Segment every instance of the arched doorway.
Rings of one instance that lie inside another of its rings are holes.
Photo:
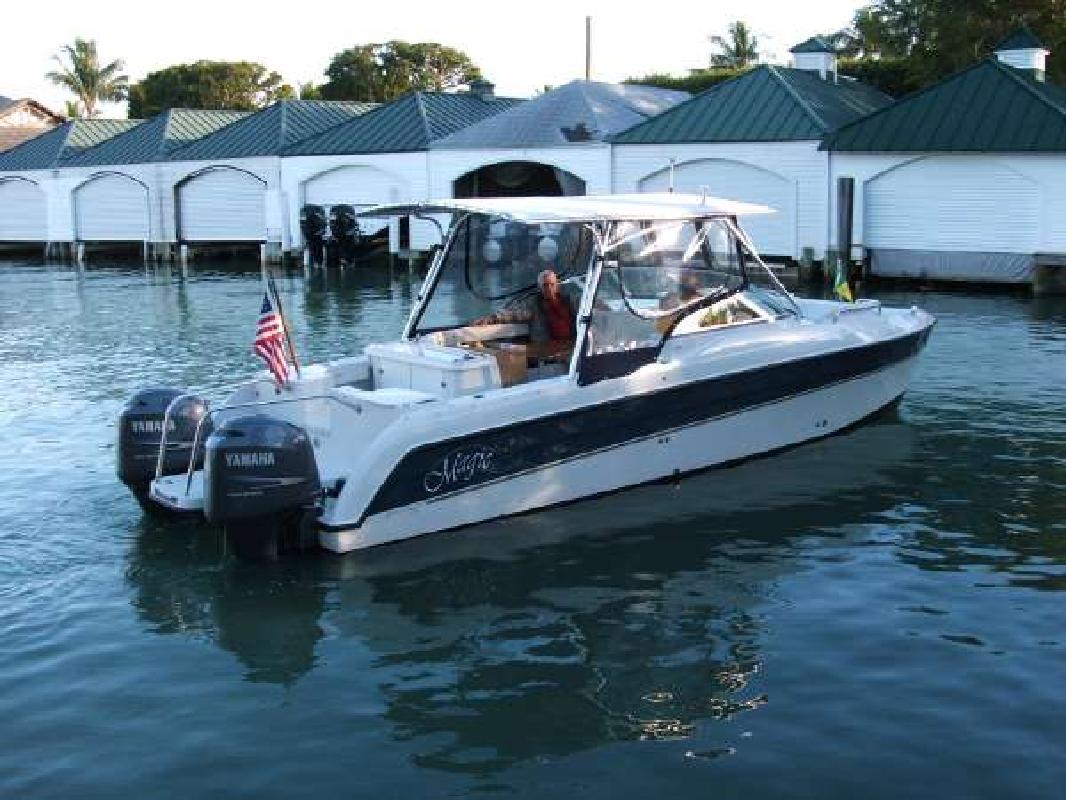
[[[187,176],[175,185],[178,239],[183,242],[260,242],[266,240],[266,181],[248,171],[226,165],[212,165]]]
[[[47,240],[46,223],[47,219],[45,193],[36,182],[20,177],[0,178],[0,242],[43,242]]]
[[[567,196],[584,195],[586,191],[585,181],[568,171],[546,164],[528,161],[508,161],[483,166],[459,177],[453,184],[454,198],[471,198],[551,196]]]
[[[126,174],[115,172],[107,172],[92,176],[75,188],[73,194],[74,202],[75,236],[80,242],[143,242],[149,240],[150,232],[148,189],[144,183]]]

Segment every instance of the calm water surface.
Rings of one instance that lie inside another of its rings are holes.
[[[994,295],[884,293],[886,302],[923,305],[941,320],[900,411],[858,431],[739,468],[360,554],[295,558],[274,566],[246,567],[224,557],[217,533],[204,525],[147,518],[113,476],[114,422],[126,396],[146,384],[209,386],[246,376],[257,368],[249,347],[260,296],[258,271],[200,267],[192,271],[97,265],[84,269],[0,261],[0,796],[5,798],[376,797],[533,796],[588,797],[1066,797],[1066,301]],[[367,342],[398,334],[418,279],[379,268],[330,275],[289,273],[280,282],[306,360],[356,351]]]

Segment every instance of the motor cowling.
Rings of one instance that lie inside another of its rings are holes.
[[[197,429],[208,412],[208,404],[204,398],[167,387],[143,389],[128,400],[120,415],[118,427],[117,462],[116,466],[119,479],[136,492],[145,493],[156,472],[165,419],[167,426],[166,449],[163,457],[162,475],[178,474],[187,470]],[[202,440],[207,435],[209,422],[203,422],[205,429],[201,431],[201,445],[194,457],[194,469],[202,463]]]
[[[329,214],[329,221],[330,233],[333,238],[341,242],[359,240],[361,233],[353,206],[345,204],[339,204],[331,207]]]
[[[288,549],[303,549],[314,544],[314,523],[321,494],[321,484],[312,444],[306,432],[293,424],[262,415],[255,415],[228,420],[212,433],[206,444],[204,483],[204,511],[207,519],[225,526],[227,539],[238,556],[253,560],[271,560]]]
[[[317,240],[325,236],[327,225],[327,217],[325,209],[321,205],[307,204],[300,209],[300,229],[306,241]]]

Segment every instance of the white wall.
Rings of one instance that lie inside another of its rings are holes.
[[[813,248],[816,259],[823,258],[829,242],[828,156],[819,150],[817,141],[757,143],[748,142],[679,144],[615,145],[613,152],[613,188],[616,193],[638,192],[642,181],[669,168],[670,160],[674,158],[677,170],[687,164],[714,159],[748,166],[772,173],[793,184],[795,193],[794,217],[791,221],[775,216],[760,224],[775,224],[794,227],[794,248],[792,252],[774,254],[799,259],[805,246]],[[727,199],[757,201],[757,198],[738,196]],[[708,186],[709,194],[716,195],[715,186]],[[754,236],[756,247],[760,246],[759,236]]]
[[[939,196],[950,196],[951,190],[973,192],[972,181],[988,176],[981,191],[988,191],[987,207],[994,210],[973,215],[969,220],[952,220],[952,224],[962,239],[953,244],[959,251],[988,252],[989,214],[1000,214],[1009,219],[1012,213],[1012,203],[1006,189],[997,197],[995,177],[1007,171],[1033,184],[1039,211],[1039,229],[1035,236],[1037,251],[1047,253],[1066,253],[1066,181],[1066,154],[868,154],[834,153],[831,159],[832,185],[840,175],[855,177],[855,202],[854,241],[856,245],[866,245],[867,188],[871,182],[904,165],[923,163],[927,168],[922,172],[929,185],[923,186],[920,179],[914,181],[916,202]],[[916,214],[913,238],[915,250],[935,250],[937,220],[933,214]],[[942,177],[954,172],[968,177],[967,185],[943,185]],[[835,189],[833,193],[832,234],[835,238]],[[998,252],[1017,252],[1008,245]]]

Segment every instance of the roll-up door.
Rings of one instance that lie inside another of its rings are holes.
[[[81,241],[111,241],[136,242],[149,240],[150,235],[148,190],[143,184],[126,175],[113,173],[93,177],[74,190],[74,204],[77,239]]]
[[[43,242],[47,240],[47,219],[45,195],[40,186],[29,180],[12,178],[0,178],[0,242]]]
[[[259,178],[245,171],[231,168],[211,168],[195,175],[178,186],[179,238],[184,241],[221,242],[266,241],[266,183]]]
[[[924,276],[939,279],[1026,281],[1031,259],[1018,259],[1019,254],[1030,256],[1039,250],[1041,219],[1040,185],[989,156],[933,156],[913,161],[884,173],[867,182],[864,188],[863,244],[872,252],[874,273],[889,276]]]
[[[762,255],[797,258],[797,226],[796,187],[794,182],[776,173],[744,163],[725,159],[707,159],[678,164],[674,170],[674,191],[698,193],[704,190],[711,196],[769,206],[777,213],[747,217],[740,221]],[[668,190],[670,181],[669,170],[650,175],[639,182],[640,192],[659,192]]]

